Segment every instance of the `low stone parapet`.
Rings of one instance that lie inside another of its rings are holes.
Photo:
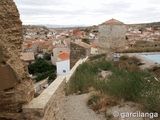
[[[33,99],[28,105],[24,105],[22,109],[26,120],[53,120],[53,119],[56,115],[59,109],[60,103],[63,102],[63,99],[65,96],[64,90],[66,82],[65,76],[58,76],[55,81],[50,84],[47,89],[44,90],[38,97]]]
[[[27,120],[57,120],[56,117],[56,115],[59,111],[60,106],[61,108],[61,103],[64,102],[65,98],[65,92],[66,84],[70,79],[70,78],[75,71],[78,66],[87,60],[88,57],[79,60],[75,65],[69,72],[66,76],[59,76],[43,91],[38,97],[33,99],[29,104],[23,106],[22,111],[23,111],[24,119]]]

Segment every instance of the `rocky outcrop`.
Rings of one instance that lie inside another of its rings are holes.
[[[27,67],[24,62],[20,59],[20,55],[22,40],[23,40],[22,29],[22,23],[19,18],[19,14],[15,4],[12,0],[1,0],[0,5],[0,57],[0,120],[6,120],[4,119],[13,120],[17,120],[22,119],[21,109],[23,105],[30,101],[33,97],[34,93],[33,88],[33,84],[29,77],[27,69]]]

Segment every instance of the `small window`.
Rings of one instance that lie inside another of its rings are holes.
[[[66,70],[63,70],[63,73],[66,73]]]

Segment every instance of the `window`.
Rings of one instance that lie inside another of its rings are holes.
[[[63,73],[66,73],[66,70],[63,70]]]

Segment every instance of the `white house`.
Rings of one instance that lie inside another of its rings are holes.
[[[98,44],[93,42],[92,44],[91,42],[91,54],[98,54]]]
[[[94,39],[95,37],[95,35],[91,33],[89,35],[89,39]]]
[[[54,46],[53,52],[51,56],[51,60],[53,65],[56,65],[56,62],[58,62],[58,55],[62,53],[64,53],[64,52],[69,54],[70,53],[70,49],[63,44],[56,44],[58,45]]]
[[[57,73],[58,77],[60,75],[65,75],[69,72],[70,68],[70,58],[69,60],[70,55],[67,53],[62,53],[58,55],[58,62],[56,62]]]

